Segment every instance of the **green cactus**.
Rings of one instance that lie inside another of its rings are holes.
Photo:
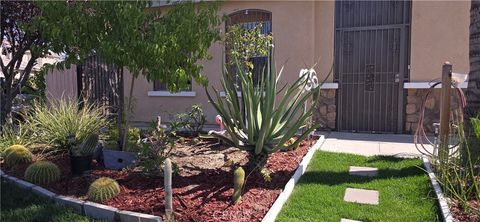
[[[18,146],[15,148],[13,148],[8,151],[6,156],[5,158],[5,162],[8,166],[13,167],[19,164],[28,163],[32,162],[33,156],[33,155],[27,148]]]
[[[16,150],[22,149],[26,149],[26,147],[22,145],[16,144],[14,145],[13,145],[4,150],[4,152],[2,154],[3,157],[5,157],[10,153]]]
[[[184,137],[180,137],[178,140],[178,141],[180,144],[184,144],[185,142],[185,138]]]
[[[79,146],[76,146],[72,148],[71,154],[74,156],[88,156],[93,154],[98,144],[99,136],[96,134],[91,134],[85,138]]]
[[[110,178],[106,177],[101,177],[93,182],[90,186],[87,195],[89,200],[91,200],[97,202],[102,202],[111,198],[115,196],[120,193],[120,188],[118,183],[114,180]]]
[[[58,181],[60,179],[61,173],[59,167],[53,163],[48,161],[37,161],[29,166],[26,170],[24,176],[25,179],[30,182],[36,184],[43,185],[47,185],[54,182]]]
[[[245,177],[245,172],[242,167],[238,167],[234,172],[234,192],[232,197],[233,199],[233,203],[236,204],[240,202],[241,200],[242,190],[244,185]]]

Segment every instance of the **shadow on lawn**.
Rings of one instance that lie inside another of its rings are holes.
[[[348,183],[354,183],[358,184],[367,183],[375,180],[388,179],[403,178],[421,175],[425,173],[419,164],[418,166],[412,166],[400,169],[401,170],[393,169],[378,169],[378,175],[374,177],[369,177],[350,175],[348,171],[336,172],[319,170],[321,171],[308,171],[304,174],[298,184],[322,184],[331,186],[334,185],[338,185]]]

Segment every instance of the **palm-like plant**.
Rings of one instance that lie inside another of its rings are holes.
[[[213,87],[214,95],[216,99],[214,100],[206,88],[208,98],[222,118],[226,131],[228,135],[222,135],[218,134],[214,135],[224,141],[237,147],[249,150],[256,156],[264,156],[282,149],[289,149],[296,146],[309,135],[314,131],[317,125],[307,125],[315,109],[319,97],[320,87],[311,87],[311,90],[304,90],[311,85],[311,80],[308,72],[303,73],[288,89],[286,85],[279,89],[279,81],[282,74],[283,66],[277,74],[273,61],[273,56],[270,56],[261,76],[259,83],[255,86],[250,71],[241,68],[241,64],[236,59],[237,73],[240,81],[238,88],[235,83],[234,76],[224,68],[223,75],[221,82],[225,95],[225,101],[221,98],[219,92]],[[299,129],[302,129],[302,133],[294,143],[285,143],[297,133]],[[304,104],[312,99],[312,105],[304,110]],[[283,96],[278,103],[277,96],[283,92]],[[241,96],[236,94],[240,87],[241,91]]]

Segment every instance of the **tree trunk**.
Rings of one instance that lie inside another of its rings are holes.
[[[467,138],[467,141],[474,141],[473,135],[474,137],[473,129],[470,123],[470,118],[479,116],[480,104],[480,0],[471,0],[470,21],[469,49],[470,71],[469,76],[468,87],[466,93],[466,99],[467,103],[464,114],[465,134]],[[479,148],[473,144],[469,146],[471,157],[476,158],[479,156]]]

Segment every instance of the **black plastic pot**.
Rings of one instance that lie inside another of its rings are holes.
[[[75,175],[82,175],[84,172],[93,170],[92,169],[92,157],[91,155],[89,156],[70,156],[70,159],[71,173]]]

